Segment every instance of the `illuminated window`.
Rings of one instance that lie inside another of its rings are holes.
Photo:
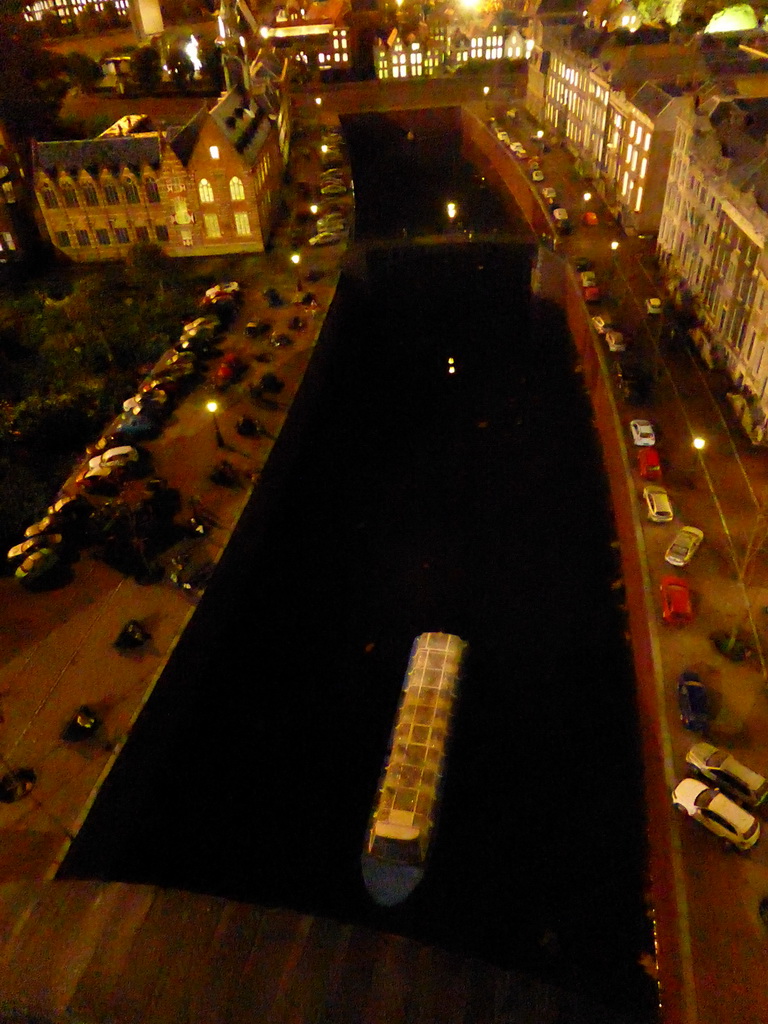
[[[212,160],[218,160],[220,155],[218,146],[209,146],[209,153]]]
[[[639,175],[641,179],[645,177],[646,172],[647,168],[647,158],[643,157],[640,169],[640,175]]]
[[[237,177],[233,177],[229,182],[230,194],[232,200],[237,201],[241,201],[245,199],[245,195],[243,183],[241,179]]]
[[[632,161],[631,168],[633,172],[636,170],[638,157],[638,151],[636,148],[632,156]]]
[[[629,177],[628,172],[624,173],[622,188],[622,195],[625,196],[627,192],[628,178]]]
[[[651,134],[650,132],[646,134],[644,146],[645,151],[648,151],[650,147],[651,139]]]
[[[204,214],[205,231],[207,236],[213,238],[221,237],[221,232],[218,217],[216,214]]]
[[[642,203],[643,191],[643,187],[641,186],[637,188],[637,193],[635,205],[635,212],[639,212],[641,208]]]
[[[236,212],[234,216],[236,232],[238,236],[246,236],[251,234],[249,216],[247,212]]]
[[[627,163],[630,163],[633,153],[633,148],[635,148],[631,145],[628,145],[627,149],[626,160]]]
[[[198,188],[200,200],[203,203],[214,203],[214,195],[212,187],[207,179],[201,179]]]

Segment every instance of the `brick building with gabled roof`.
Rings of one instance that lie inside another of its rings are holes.
[[[158,131],[146,117],[129,114],[95,139],[37,144],[33,147],[34,186],[47,230],[54,246],[72,260],[90,262],[124,257],[133,243],[155,241],[171,256],[202,255],[264,251],[273,226],[290,142],[289,105],[277,79],[266,73],[257,78],[257,88],[234,87],[209,110],[204,106],[185,124]]]

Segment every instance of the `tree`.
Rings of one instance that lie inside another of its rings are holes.
[[[144,46],[136,50],[131,57],[131,73],[135,83],[140,90],[146,93],[153,93],[158,89],[162,76],[162,71],[159,53],[152,46]]]
[[[84,54],[77,52],[71,52],[65,56],[66,72],[72,85],[79,87],[82,92],[91,92],[104,77],[104,73],[96,61]]]
[[[185,91],[190,84],[194,76],[194,66],[190,58],[182,48],[177,45],[170,50],[166,61],[166,65],[172,81],[177,88],[181,91]]]
[[[199,52],[199,58],[201,62],[203,75],[209,79],[214,90],[219,93],[223,91],[225,84],[221,47],[206,39],[200,41]]]
[[[63,57],[42,47],[37,37],[37,30],[18,15],[5,14],[0,14],[0,118],[17,142],[31,138],[43,139],[51,137],[55,132],[56,121],[69,85]]]

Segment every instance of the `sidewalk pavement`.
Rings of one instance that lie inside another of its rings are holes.
[[[700,737],[682,729],[676,699],[676,679],[684,668],[697,670],[710,691],[716,714],[708,738],[763,775],[768,775],[768,691],[766,687],[768,579],[767,555],[760,551],[745,564],[763,522],[761,507],[768,492],[768,451],[753,448],[730,412],[721,376],[706,369],[690,349],[664,347],[660,319],[646,315],[643,300],[654,295],[664,299],[667,292],[654,260],[654,239],[624,236],[588,180],[581,179],[568,152],[559,147],[538,154],[546,180],[533,188],[555,185],[559,202],[571,212],[575,233],[558,241],[558,252],[570,260],[582,255],[593,260],[605,301],[586,308],[586,316],[606,309],[657,373],[654,399],[649,406],[631,406],[618,399],[640,512],[639,551],[651,589],[648,605],[657,615],[650,625],[658,670],[656,682],[660,766],[665,796],[686,773],[685,753]],[[673,877],[655,880],[658,890],[675,894],[681,949],[657,948],[658,961],[679,959],[682,966],[683,1020],[705,1024],[756,1024],[765,1020],[764,995],[766,931],[758,915],[758,903],[768,892],[768,837],[764,836],[746,856],[726,850],[718,839],[692,821],[676,817],[668,797],[665,805],[649,807],[649,828],[657,821],[671,836],[670,862],[681,865],[679,886]],[[653,421],[665,479],[676,515],[673,525],[648,523],[642,510],[642,487],[627,424],[638,416]],[[692,587],[696,616],[693,624],[677,630],[664,625],[660,616],[659,583],[664,575],[683,575]],[[665,550],[683,524],[701,527],[706,540],[688,568],[675,569],[664,561]],[[743,630],[756,650],[755,656],[739,665],[717,653],[709,637],[713,631]],[[511,130],[533,155],[532,133],[539,127],[522,111]],[[598,226],[581,226],[585,191],[593,194],[587,206],[599,214]],[[707,444],[700,455],[691,447],[694,436],[702,436]]]
[[[86,547],[72,566],[71,581],[61,587],[23,586],[13,576],[0,578],[0,730],[3,772],[23,767],[33,769],[38,779],[31,793],[17,802],[0,803],[0,882],[22,878],[51,879],[57,870],[195,608],[196,594],[173,585],[167,575],[159,582],[143,586],[95,558]],[[187,517],[194,511],[192,499],[197,497],[218,524],[197,540],[185,540],[162,556],[167,570],[177,549],[191,550],[195,565],[216,564],[253,492],[299,388],[335,292],[345,244],[314,250],[302,244],[299,267],[290,262],[297,228],[286,218],[278,225],[269,253],[239,258],[234,269],[244,291],[244,303],[221,348],[239,353],[249,364],[245,377],[223,393],[201,383],[177,406],[157,440],[146,443],[155,473],[180,491]],[[296,182],[306,182],[317,191],[319,178],[319,128],[316,122],[297,151],[286,199],[290,209],[308,205]],[[81,704],[93,709],[104,723],[95,735],[75,743],[62,740],[63,732]],[[296,339],[290,347],[271,349],[265,339],[250,339],[242,333],[247,320],[265,318]],[[270,406],[256,407],[247,387],[267,371],[275,373],[286,385]],[[125,622],[138,619],[152,636],[142,647],[120,653],[113,644]],[[239,485],[233,488],[214,485],[208,474],[224,455],[239,472]],[[234,429],[239,416],[258,416],[270,437],[240,437]],[[289,302],[279,309],[268,309],[262,291],[271,285]],[[294,304],[304,289],[311,289],[318,305],[313,309]],[[222,258],[213,261],[225,280],[231,277],[233,261]],[[215,424],[205,404],[214,397],[220,406]],[[299,314],[307,327],[289,330],[288,321]],[[253,360],[262,351],[273,355],[269,364]],[[313,233],[311,219],[302,230],[304,239]],[[216,425],[227,448],[218,446]],[[337,201],[352,208],[350,195]],[[58,484],[53,481],[50,498],[53,502]],[[311,269],[319,279],[308,281]]]

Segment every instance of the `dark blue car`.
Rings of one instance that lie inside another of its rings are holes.
[[[156,419],[144,412],[136,413],[126,412],[120,416],[112,432],[113,439],[135,440],[148,439],[156,436],[159,432],[159,427]]]
[[[678,701],[682,724],[687,729],[697,732],[706,732],[710,719],[710,703],[708,693],[698,674],[691,671],[684,671],[679,678],[677,687]]]

